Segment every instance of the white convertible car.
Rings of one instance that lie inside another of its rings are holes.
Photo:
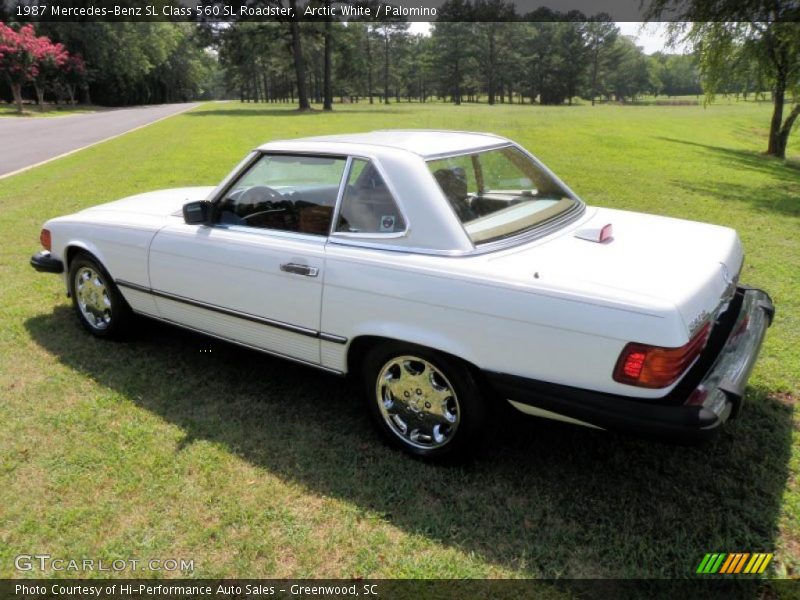
[[[495,402],[506,402],[525,413],[591,426],[680,439],[704,438],[739,412],[746,383],[775,310],[767,293],[737,283],[744,253],[736,232],[725,227],[585,205],[564,183],[521,146],[495,135],[442,131],[379,131],[271,142],[250,153],[217,187],[194,187],[141,194],[47,221],[40,237],[45,250],[30,259],[37,270],[63,274],[79,320],[94,336],[107,337],[122,333],[137,313],[334,373],[360,376],[370,413],[387,440],[413,454],[434,459],[464,455],[481,435]]]

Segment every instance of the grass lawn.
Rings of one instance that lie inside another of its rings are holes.
[[[584,106],[551,108],[526,106],[340,105],[333,114],[299,114],[284,106],[229,104],[207,105],[0,182],[0,566],[0,577],[21,576],[12,565],[16,553],[44,552],[59,557],[195,559],[194,577],[690,577],[705,552],[776,552],[768,574],[781,577],[800,575],[800,452],[796,403],[800,397],[800,131],[793,138],[788,165],[762,156],[770,106],[752,103],[714,106]],[[128,344],[97,341],[77,327],[59,278],[35,273],[28,265],[43,220],[105,201],[150,189],[217,183],[249,149],[269,139],[390,127],[485,130],[513,137],[539,156],[590,203],[723,224],[738,228],[747,252],[742,280],[770,291],[779,310],[752,378],[743,415],[708,445],[677,447],[535,420],[507,424],[485,456],[470,466],[449,468],[426,466],[387,449],[377,439],[350,383],[325,374],[158,325],[144,325]]]

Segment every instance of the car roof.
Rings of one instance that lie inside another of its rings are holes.
[[[276,150],[278,145],[290,149],[295,146],[307,148],[309,144],[319,143],[326,151],[341,144],[341,151],[347,153],[356,152],[358,148],[392,149],[409,152],[427,158],[491,148],[509,144],[509,140],[500,136],[486,133],[438,130],[419,130],[378,130],[370,132],[309,137],[271,142],[263,145],[258,149],[263,151]]]

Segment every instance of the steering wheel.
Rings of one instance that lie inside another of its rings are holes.
[[[277,200],[282,200],[283,198],[281,193],[270,187],[263,185],[258,185],[250,188],[243,192],[237,202],[244,204],[252,204],[256,205],[262,203]]]

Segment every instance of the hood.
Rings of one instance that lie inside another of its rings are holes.
[[[167,189],[139,194],[108,203],[95,206],[81,212],[86,213],[113,213],[129,215],[138,215],[150,217],[157,217],[180,216],[183,205],[190,201],[204,200],[215,187],[210,186]]]
[[[576,227],[544,243],[534,244],[491,260],[493,272],[509,277],[522,275],[529,283],[535,280],[537,288],[576,293],[592,299],[625,305],[635,310],[659,316],[676,308],[685,324],[687,339],[709,315],[713,315],[724,299],[729,297],[743,262],[743,252],[736,231],[726,227],[653,215],[608,209],[593,209],[594,213]],[[613,226],[613,239],[600,243],[578,238],[575,234],[581,231],[598,229],[609,223]]]

